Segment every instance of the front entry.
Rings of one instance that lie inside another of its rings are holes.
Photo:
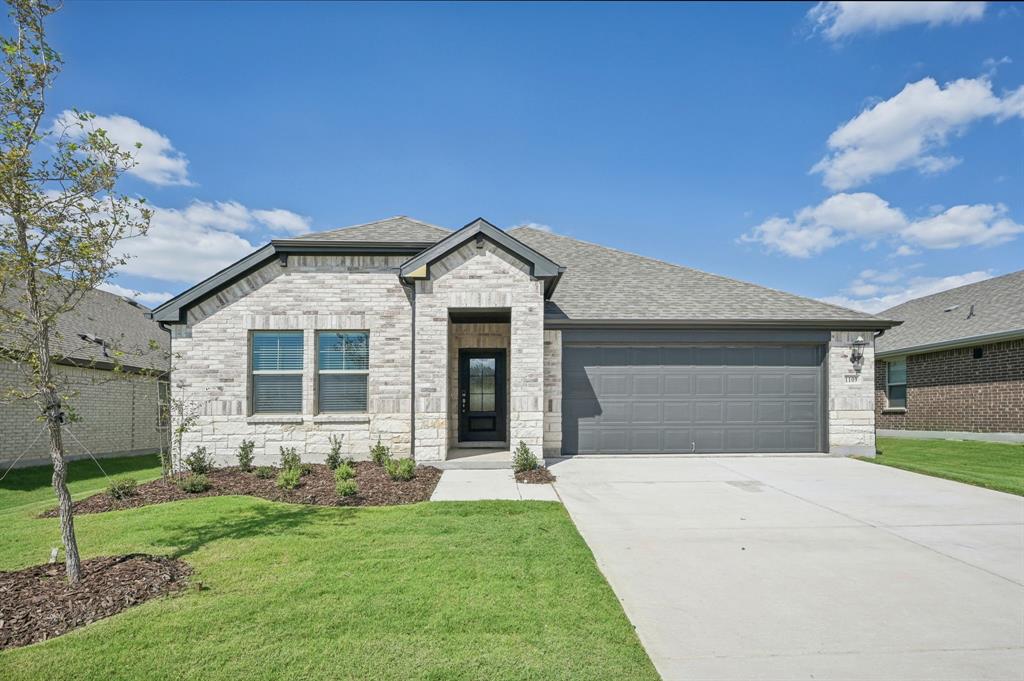
[[[460,349],[459,354],[459,442],[503,442],[506,438],[506,351],[502,349]]]

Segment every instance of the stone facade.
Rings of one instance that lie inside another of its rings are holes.
[[[159,400],[158,382],[155,378],[90,368],[56,365],[55,372],[61,390],[72,395],[67,399],[78,420],[67,426],[64,442],[68,458],[82,458],[88,456],[86,450],[97,456],[151,453],[159,450],[162,434],[158,428]],[[23,466],[49,463],[48,439],[35,404],[29,401],[11,401],[0,404],[0,465],[8,465],[23,453],[18,465]],[[12,362],[0,361],[0,385],[6,388],[24,385],[24,375],[19,367]]]
[[[369,447],[379,438],[398,456],[408,456],[410,449],[411,369],[411,305],[407,291],[396,277],[396,268],[406,259],[401,256],[367,255],[323,256],[290,256],[286,267],[274,261],[189,310],[187,324],[172,326],[172,351],[180,355],[174,362],[172,388],[174,395],[198,405],[199,425],[183,439],[185,451],[204,445],[220,465],[231,464],[243,438],[255,441],[257,465],[277,462],[280,447],[295,446],[306,461],[321,462],[329,451],[329,436],[342,435],[345,455],[360,459],[368,458]],[[252,415],[250,405],[249,343],[253,330],[304,330],[303,413],[296,415]],[[369,331],[369,368],[367,414],[316,414],[316,331]]]
[[[562,433],[562,332],[558,330],[544,330],[544,423],[543,452],[546,457],[561,456]]]
[[[827,402],[829,453],[836,455],[875,456],[874,369],[873,331],[832,332],[828,348],[827,365],[828,396]],[[859,350],[864,354],[858,368],[851,360],[853,343],[859,336],[869,344]]]
[[[511,336],[509,323],[451,323],[449,324],[448,383],[448,437],[452,447],[458,441],[459,417],[458,392],[459,388],[458,363],[459,350],[465,348],[509,349]],[[507,405],[510,383],[510,374],[506,370],[506,414],[509,414]],[[507,442],[508,433],[504,436]]]
[[[416,436],[416,459],[422,461],[440,461],[446,458],[448,449],[453,443],[449,421],[451,368],[449,364],[449,309],[510,310],[510,334],[508,360],[509,443],[513,447],[521,440],[538,452],[543,445],[543,284],[530,275],[528,265],[485,240],[478,248],[477,243],[467,243],[430,266],[430,278],[416,281],[416,360],[415,364]]]
[[[875,411],[878,429],[952,432],[995,433],[1024,433],[1024,339],[907,356],[907,409],[889,409],[887,405],[885,361],[876,362],[875,381]]]

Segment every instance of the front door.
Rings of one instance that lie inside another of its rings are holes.
[[[506,351],[502,349],[460,349],[459,357],[459,441],[464,442],[504,442],[506,437]]]

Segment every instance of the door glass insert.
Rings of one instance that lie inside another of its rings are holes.
[[[469,371],[470,375],[469,390],[469,411],[495,411],[495,377],[496,363],[495,358],[470,358]]]

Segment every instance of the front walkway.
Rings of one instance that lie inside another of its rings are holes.
[[[1024,498],[863,462],[839,458],[640,458],[573,460],[552,464],[557,491],[596,557],[658,669],[666,680],[687,679],[1023,679],[1024,671]]]
[[[507,467],[500,469],[450,469],[444,471],[431,497],[431,501],[519,500],[558,501],[558,497],[550,484],[522,484],[517,482],[511,469]]]

